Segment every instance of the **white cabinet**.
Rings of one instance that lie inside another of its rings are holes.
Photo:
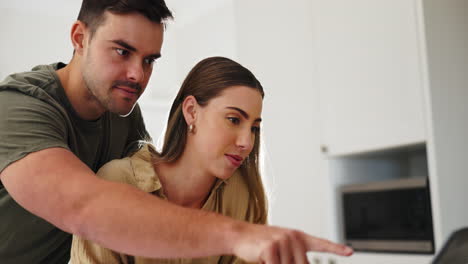
[[[415,1],[403,0],[357,0],[353,1],[341,0],[317,0],[314,7],[315,45],[318,85],[319,84],[323,135],[322,141],[331,155],[345,154],[423,142],[426,138],[424,126],[421,63],[421,55],[418,24]]]

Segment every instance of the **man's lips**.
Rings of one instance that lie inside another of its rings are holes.
[[[243,159],[242,157],[237,155],[225,154],[225,155],[229,161],[234,165],[232,166],[239,167],[242,163]]]
[[[114,88],[119,89],[131,94],[138,94],[138,90],[136,89],[125,86],[114,86]]]
[[[139,91],[136,89],[131,88],[126,86],[114,86],[115,89],[124,99],[129,100],[137,100],[139,96]]]

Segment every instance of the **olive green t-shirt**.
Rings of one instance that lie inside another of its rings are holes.
[[[107,112],[96,121],[87,121],[79,118],[68,99],[55,71],[65,66],[62,62],[50,65],[42,65],[34,68],[29,72],[14,74],[9,76],[0,83],[0,172],[4,170],[8,165],[24,157],[30,153],[48,148],[59,147],[70,150],[83,162],[95,172],[108,161],[124,157],[139,141],[148,137],[139,108],[137,104],[131,114],[125,117]],[[0,264],[45,263],[49,264],[60,263],[68,263],[70,257],[71,235],[60,230],[44,220],[28,212],[15,202],[0,181]],[[66,166],[66,164],[57,164],[57,166]],[[65,174],[62,179],[66,181]]]

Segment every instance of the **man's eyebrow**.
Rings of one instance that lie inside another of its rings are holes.
[[[137,50],[136,48],[124,41],[120,39],[116,40],[112,40],[111,42],[112,42],[123,47],[128,50],[133,51],[131,52],[136,52]],[[156,59],[161,57],[161,55],[160,53],[156,53],[148,56],[146,57],[150,57]]]
[[[156,54],[152,54],[148,56],[146,57],[149,58],[157,59],[161,57],[161,54],[159,53],[154,53]]]
[[[229,109],[235,110],[239,112],[245,119],[249,119],[249,115],[243,110],[237,107],[226,107]],[[260,122],[263,120],[260,118],[258,118],[254,121],[256,122]]]
[[[112,40],[110,41],[123,47],[124,47],[124,48],[134,52],[138,50],[137,49],[126,42],[122,40],[118,39],[119,40]]]

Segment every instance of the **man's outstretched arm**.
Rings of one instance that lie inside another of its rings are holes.
[[[232,254],[249,261],[256,261],[270,263],[306,263],[306,251],[323,251],[343,255],[350,255],[353,251],[347,247],[316,238],[296,230],[250,224],[205,211],[185,208],[170,203],[125,184],[110,182],[100,179],[70,151],[62,148],[51,148],[32,153],[10,165],[0,173],[0,179],[12,197],[27,210],[41,217],[63,230],[93,241],[119,252],[153,258],[185,258]]]

